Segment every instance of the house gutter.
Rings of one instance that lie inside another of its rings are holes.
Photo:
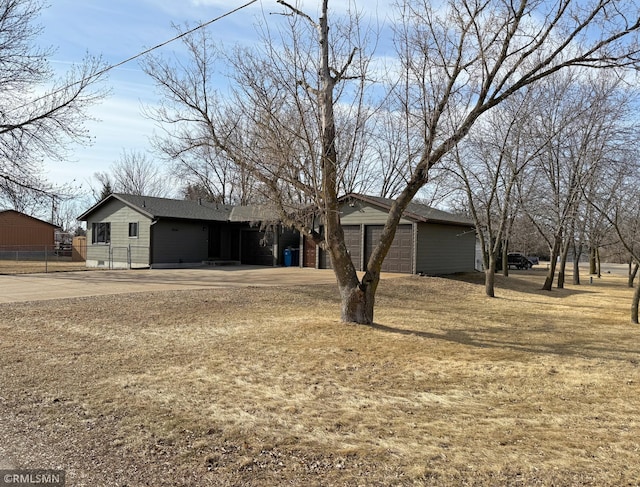
[[[159,220],[160,219],[157,218],[153,219],[150,225],[149,246],[149,268],[152,269],[153,267],[153,251],[154,245],[153,247],[154,236],[153,227]]]

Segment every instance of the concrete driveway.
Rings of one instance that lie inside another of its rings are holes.
[[[332,284],[336,282],[333,271],[291,267],[274,267],[230,266],[216,268],[208,267],[189,269],[99,270],[42,274],[0,275],[0,303],[20,302],[42,300],[153,291],[203,289],[256,286],[286,286],[302,284]]]

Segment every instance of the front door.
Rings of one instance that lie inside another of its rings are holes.
[[[314,241],[310,237],[306,236],[304,237],[303,246],[304,253],[303,256],[303,266],[315,268],[316,264],[316,257],[317,247]]]

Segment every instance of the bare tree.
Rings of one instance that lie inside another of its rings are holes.
[[[71,197],[67,197],[60,199],[56,197],[52,197],[52,209],[53,223],[59,227],[64,232],[76,235],[81,234],[83,229],[82,224],[77,220],[77,216],[81,214],[86,208],[86,206],[80,198]]]
[[[112,193],[120,193],[160,197],[169,197],[175,193],[171,180],[158,165],[148,158],[147,154],[140,152],[123,150],[119,160],[113,163],[108,172],[94,172],[94,179],[99,183],[99,187],[92,187],[92,192],[95,199],[100,201]]]
[[[185,191],[189,186],[199,188],[208,200],[224,203],[236,203],[245,204],[259,200],[255,195],[258,191],[256,180],[243,161],[236,160],[212,141],[210,135],[213,126],[221,125],[226,131],[244,132],[244,116],[239,116],[219,103],[216,85],[218,73],[217,66],[223,55],[204,29],[182,38],[190,63],[187,67],[177,59],[166,59],[161,56],[150,56],[143,61],[142,68],[157,84],[164,95],[159,107],[148,108],[145,113],[150,118],[159,122],[162,132],[152,140],[155,148],[169,163],[176,178],[186,182]]]
[[[597,192],[585,193],[585,198],[611,225],[623,246],[629,254],[632,262],[640,263],[640,207],[637,203],[637,189],[640,176],[640,165],[634,160],[623,159],[618,160],[616,164],[609,167],[607,177]],[[639,324],[640,288],[640,284],[637,284],[632,298],[631,313],[631,322]],[[631,275],[635,276],[630,263],[630,272],[629,287],[633,286]]]
[[[17,211],[29,214],[36,214],[45,199],[45,194],[40,192],[31,190],[30,186],[26,187],[21,184],[15,183],[11,180],[3,179],[0,178],[0,207],[13,209]],[[39,181],[38,188],[46,187],[46,183]]]
[[[330,32],[328,0],[320,1],[320,17],[316,20],[296,6],[281,0],[287,24],[274,33],[265,28],[265,44],[234,58],[235,97],[228,102],[235,117],[218,118],[214,124],[214,104],[203,105],[201,96],[191,91],[178,102],[185,112],[179,121],[195,120],[196,133],[225,154],[236,166],[248,168],[261,185],[262,192],[280,207],[282,221],[295,226],[329,251],[341,296],[341,317],[344,322],[372,323],[375,299],[382,263],[393,241],[398,223],[409,204],[428,181],[431,169],[438,164],[464,139],[481,115],[498,106],[519,91],[559,71],[578,66],[605,68],[636,66],[638,16],[628,19],[626,12],[639,12],[635,2],[618,2],[614,7],[605,1],[587,4],[573,0],[562,0],[556,3],[491,1],[478,3],[460,0],[437,6],[426,0],[406,0],[400,4],[395,33],[401,83],[396,79],[372,83],[372,58],[355,9],[347,22],[334,21]],[[359,103],[365,91],[373,97],[383,87],[388,88],[386,100],[395,92],[398,105],[387,109],[400,111],[406,106],[413,133],[420,134],[416,157],[410,163],[378,243],[365,266],[364,275],[360,278],[346,248],[339,212],[342,176],[357,160],[344,148],[358,146],[357,139],[367,136],[373,102]],[[171,72],[165,77],[153,76],[170,94],[184,94],[184,84],[173,84]],[[324,236],[313,226],[309,214],[320,215],[324,226]],[[203,73],[187,70],[186,79],[195,79]],[[234,124],[238,120],[248,120],[241,133]]]
[[[134,151],[129,151],[123,150],[120,159],[113,165],[111,170],[113,175],[114,187],[116,191],[129,194],[162,197],[166,197],[172,194],[173,190],[170,180],[161,168],[149,158],[145,153]]]
[[[585,233],[584,204],[583,194],[585,186],[595,190],[602,182],[602,176],[611,162],[627,149],[627,131],[629,108],[628,97],[618,77],[608,76],[605,72],[587,73],[577,71],[568,75],[554,76],[537,99],[541,110],[531,127],[531,132],[545,143],[544,150],[535,161],[535,169],[540,175],[536,197],[523,198],[523,206],[531,222],[548,245],[550,253],[550,263],[543,289],[551,290],[557,267],[558,271],[557,287],[564,287],[566,266],[570,249],[574,248],[574,277],[578,276],[577,263]]]
[[[475,224],[482,251],[485,276],[485,291],[488,297],[495,297],[495,275],[497,263],[501,259],[504,275],[508,276],[508,264],[507,255],[511,229],[518,212],[519,204],[517,194],[518,184],[522,177],[529,177],[530,173],[525,173],[528,164],[538,155],[545,145],[543,141],[532,140],[530,124],[537,101],[537,93],[530,89],[513,97],[485,116],[465,142],[464,140],[453,153],[456,166],[453,170],[467,197],[467,203]]]
[[[524,208],[531,222],[548,245],[550,254],[550,263],[543,289],[551,290],[556,271],[558,260],[562,256],[560,276],[564,276],[564,264],[573,233],[572,228],[577,217],[582,194],[581,189],[582,180],[588,169],[588,163],[584,156],[588,142],[581,125],[582,120],[589,117],[590,107],[590,100],[584,98],[584,90],[580,89],[579,72],[566,73],[549,78],[546,88],[539,98],[540,110],[536,122],[532,126],[535,136],[545,141],[545,148],[536,161],[536,169],[542,175],[539,180],[537,196],[523,201]],[[563,280],[559,276],[559,287],[563,286]],[[579,144],[581,137],[583,144]]]
[[[44,157],[63,160],[70,142],[87,142],[89,138],[83,124],[87,117],[86,108],[100,99],[106,93],[92,89],[102,69],[101,61],[89,58],[82,64],[74,67],[62,78],[51,83],[53,72],[47,60],[53,51],[39,49],[33,45],[40,30],[34,22],[45,5],[39,0],[0,0],[0,191],[5,196],[19,193],[21,188],[32,193],[49,194],[55,190],[41,178],[41,162]]]

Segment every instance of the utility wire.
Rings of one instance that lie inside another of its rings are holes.
[[[253,0],[251,1],[207,22],[201,24],[185,32],[178,35],[173,38],[148,49],[118,63],[110,66],[91,76],[94,77],[98,77],[113,69],[114,69],[132,61],[149,53],[165,46],[200,29],[208,26],[222,19],[235,13],[240,10],[245,8],[258,1],[259,0]]]
[[[94,78],[97,78],[112,70],[139,58],[180,39],[198,30],[206,27],[249,6],[257,2],[259,0],[252,0],[234,9],[206,22],[200,24],[195,27],[176,36],[153,47],[147,49],[120,62],[106,67],[99,71],[79,80],[64,86],[59,89],[36,98],[25,104],[11,109],[8,111],[14,111],[25,107],[29,105],[62,92],[69,88]]]

